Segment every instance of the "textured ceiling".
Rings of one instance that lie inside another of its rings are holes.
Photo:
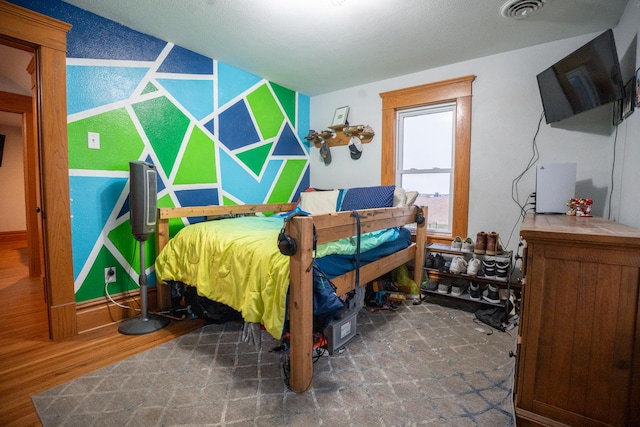
[[[548,4],[536,14],[523,19],[506,19],[500,15],[500,9],[506,0],[183,0],[64,0],[70,3],[137,30],[157,37],[250,72],[310,96],[484,56],[603,30],[616,26],[629,0],[546,0]]]

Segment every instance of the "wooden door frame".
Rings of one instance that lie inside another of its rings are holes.
[[[78,330],[74,286],[71,234],[68,156],[66,89],[66,35],[72,26],[66,23],[27,9],[0,0],[0,38],[11,46],[34,49],[37,81],[36,88],[35,109],[40,165],[42,203],[40,215],[42,219],[44,248],[44,277],[49,315],[50,335],[55,342],[77,335]]]
[[[43,270],[41,266],[42,260],[42,233],[39,225],[40,217],[36,212],[40,206],[39,175],[39,166],[37,141],[35,137],[36,129],[34,119],[34,107],[30,96],[0,91],[0,111],[21,114],[21,132],[23,151],[26,226],[28,247],[28,262],[29,276],[33,278],[41,276]]]

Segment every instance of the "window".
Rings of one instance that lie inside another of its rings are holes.
[[[449,180],[449,218],[446,230],[440,229],[431,233],[429,237],[430,241],[450,241],[452,236],[460,236],[464,238],[467,234],[470,150],[471,120],[471,87],[475,76],[468,76],[455,79],[382,93],[382,150],[381,179],[383,185],[397,185],[409,190],[419,190],[423,199],[435,188],[420,179],[432,175],[429,179],[436,183],[441,180],[437,188],[448,188],[444,182],[445,178]],[[409,137],[421,120],[431,120],[440,115],[452,114],[450,165],[445,169],[443,159],[425,147],[413,147],[418,150],[422,150],[419,155],[415,155],[412,146],[417,144],[405,138],[409,132]],[[402,119],[403,126],[401,131],[398,119]],[[409,159],[404,159],[403,152],[406,152]],[[425,163],[415,163],[425,158]],[[433,220],[429,211],[429,223]],[[448,114],[446,108],[451,108]],[[436,168],[443,168],[439,172]]]
[[[453,176],[454,168],[453,159],[455,136],[454,120],[455,116],[455,103],[440,104],[397,111],[397,150],[396,183],[403,188],[418,191],[420,195],[416,203],[429,208],[428,222],[427,226],[429,231],[451,235],[452,212],[453,204],[449,202],[453,199]]]

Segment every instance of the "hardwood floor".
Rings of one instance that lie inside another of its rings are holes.
[[[54,343],[49,340],[48,323],[44,293],[38,279],[29,279],[28,274],[26,241],[0,242],[0,395],[0,426],[22,426],[41,425],[31,401],[31,396],[90,372],[118,361],[162,343],[202,326],[202,321],[198,320],[178,322],[174,321],[166,328],[149,334],[135,336],[119,334],[116,324],[86,332],[69,340]]]

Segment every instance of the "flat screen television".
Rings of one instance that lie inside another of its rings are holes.
[[[537,79],[545,116],[547,123],[555,122],[614,101],[624,97],[624,87],[612,29],[609,29],[597,37],[537,75]]]

